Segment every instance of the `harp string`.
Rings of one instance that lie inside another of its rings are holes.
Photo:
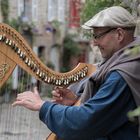
[[[10,120],[11,112],[10,107],[8,101],[8,97],[7,99],[9,92],[8,94],[9,88],[8,84],[7,87],[8,88],[4,89],[6,90],[1,92],[5,92],[6,97],[5,95],[4,97],[4,101],[6,102],[1,102],[0,107],[1,105],[1,119],[0,123],[2,124],[0,124],[1,130],[0,128],[1,132],[0,135],[1,133],[1,138],[6,139],[6,136],[4,135],[9,135],[12,133],[9,133],[10,127]],[[8,110],[5,109],[6,107],[7,109]],[[7,115],[4,115],[5,114]]]
[[[17,137],[19,140],[19,137],[16,125],[18,120],[16,119],[19,118],[19,112],[18,108],[12,108],[11,106],[11,110],[13,111],[13,114],[16,114],[16,117],[11,117],[12,121],[11,119],[12,123],[11,124],[13,125],[13,129],[11,131],[13,135],[12,134],[11,139],[15,137],[13,136],[16,136],[17,133]],[[16,94],[18,88],[17,85],[18,81],[18,77],[17,74],[20,74],[20,71],[17,70],[19,70],[18,67],[19,66],[17,66],[14,71],[12,75],[12,82],[13,80],[12,85],[13,94]]]
[[[31,122],[32,117],[31,114],[33,112],[28,112],[28,117],[25,118],[28,120],[29,120],[29,124],[27,136],[27,139],[32,139],[32,136],[31,133],[32,135],[31,131],[32,127],[31,129],[31,124],[35,122]],[[32,90],[31,84],[31,80],[29,74],[27,77],[27,84],[26,82],[27,85],[26,90]]]
[[[36,140],[42,139],[42,140],[46,138],[48,132],[46,132],[46,127],[43,123],[42,124],[38,118],[38,113],[29,111],[26,109],[22,107],[14,107],[14,109],[11,105],[12,102],[15,98],[16,93],[18,93],[22,92],[26,90],[32,90],[33,86],[31,83],[31,76],[19,68],[18,69],[18,85],[17,89],[13,89],[13,87],[8,84],[10,82],[15,80],[17,78],[13,76],[11,76],[9,81],[8,80],[5,86],[6,87],[4,93],[10,92],[11,97],[9,102],[8,100],[9,99],[5,97],[4,102],[0,104],[0,110],[2,115],[0,115],[0,139],[3,140],[27,140],[31,139]],[[11,94],[15,94],[14,97],[12,97],[13,95]],[[26,77],[26,81],[25,78],[25,76]],[[41,89],[40,86],[39,89]]]
[[[9,129],[9,125],[7,124],[11,124],[9,122],[10,118],[9,118],[11,115],[10,116],[11,112],[9,104],[8,106],[5,104],[8,103],[9,97],[9,90],[10,92],[9,84],[8,84],[4,87],[6,87],[5,90],[1,90],[0,88],[0,94],[6,95],[4,96],[3,97],[5,102],[1,101],[0,105],[1,107],[1,121],[0,122],[3,124],[0,125],[1,127],[1,133],[0,134],[1,134],[3,139],[6,139],[5,135],[4,137],[5,134],[8,135],[11,133],[8,133],[10,128]],[[7,58],[6,56],[3,60],[3,64],[6,64],[7,62]],[[7,107],[7,111],[4,109]],[[7,115],[2,115],[5,114]],[[9,79],[8,81],[10,81]]]
[[[23,136],[25,132],[24,133],[25,129],[23,127],[23,121],[22,116],[24,116],[25,112],[26,111],[22,108],[20,107],[16,107],[18,108],[14,110],[16,110],[16,114],[18,115],[18,120],[16,121],[18,121],[17,125],[15,125],[16,131],[19,133],[18,138],[19,139],[23,140]],[[16,94],[20,93],[23,89],[24,87],[21,86],[24,84],[24,73],[18,66],[18,71],[17,69],[18,74],[17,83],[18,83],[17,87]],[[16,127],[16,126],[18,126],[18,130]],[[26,122],[25,123],[26,125]]]

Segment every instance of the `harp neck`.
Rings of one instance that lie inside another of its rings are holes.
[[[93,65],[84,63],[80,63],[72,70],[68,72],[64,73],[56,72],[44,65],[32,50],[31,48],[21,35],[14,29],[8,25],[3,23],[0,23],[0,48],[1,46],[0,53],[0,59],[2,60],[0,63],[0,71],[4,71],[2,75],[4,76],[1,76],[0,74],[0,87],[6,81],[14,69],[16,65],[20,66],[20,67],[33,76],[37,79],[44,82],[48,84],[52,84],[58,86],[66,86],[70,85],[70,84],[78,81],[87,76],[89,76],[94,72],[96,68]]]

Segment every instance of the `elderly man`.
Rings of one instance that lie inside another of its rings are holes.
[[[127,113],[135,108],[140,105],[140,70],[139,72],[140,64],[140,40],[138,37],[134,37],[134,33],[136,25],[136,23],[132,15],[128,11],[121,7],[117,6],[113,6],[104,10],[100,12],[82,26],[83,28],[93,30],[93,39],[94,45],[98,46],[101,52],[102,56],[104,60],[97,71],[94,75],[84,82],[84,86],[77,86],[76,85],[72,93],[69,89],[56,88],[53,92],[52,91],[55,102],[43,101],[40,97],[37,90],[35,88],[34,92],[27,91],[18,95],[17,99],[12,105],[20,105],[32,110],[39,111],[40,120],[44,122],[52,132],[53,132],[60,138],[64,140],[139,140],[138,134],[138,127],[140,123],[137,118],[135,123],[129,121],[127,117]],[[81,106],[71,106],[77,101],[73,93],[75,91],[77,96],[79,92],[82,92],[81,99]]]

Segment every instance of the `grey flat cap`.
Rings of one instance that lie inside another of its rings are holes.
[[[127,10],[122,7],[118,6],[114,6],[109,8],[108,8],[98,13],[94,16],[88,21],[83,25],[81,26],[85,29],[93,29],[95,27],[134,27],[136,26],[136,22],[134,18]]]

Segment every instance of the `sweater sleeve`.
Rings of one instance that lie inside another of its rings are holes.
[[[129,89],[126,83],[122,77],[117,72],[113,72],[108,75],[106,80],[100,87],[100,88],[96,94],[90,99],[82,105],[80,106],[65,106],[53,103],[46,101],[41,108],[39,114],[40,120],[44,122],[52,132],[53,132],[59,137],[65,139],[72,139],[79,138],[79,136],[83,138],[88,136],[91,137],[100,137],[106,135],[119,127],[128,120],[126,116],[126,113],[131,109],[131,102],[132,98],[130,92],[126,91],[129,90]]]

